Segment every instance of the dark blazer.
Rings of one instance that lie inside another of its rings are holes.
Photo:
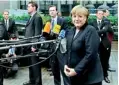
[[[111,24],[109,19],[108,19],[105,17],[103,17],[104,22],[107,24]]]
[[[74,68],[76,72],[79,75],[77,75],[73,77],[71,77],[71,81],[73,78],[73,82],[75,82],[78,84],[72,84],[74,85],[78,85],[83,83],[84,85],[84,83],[89,84],[98,83],[96,82],[101,82],[103,80],[103,76],[102,69],[99,57],[98,56],[98,49],[100,41],[99,42],[99,37],[94,27],[93,27],[89,25],[84,25],[86,26],[83,26],[76,36],[77,37],[73,38],[74,37],[76,28],[75,27],[69,30],[69,32],[68,30],[66,34],[67,44],[67,51],[65,55],[66,60],[65,63],[67,65],[71,68]]]
[[[4,25],[1,21],[0,24],[0,40],[5,39],[6,39],[7,33],[6,28],[5,30]]]
[[[26,38],[35,36],[40,35],[41,35],[43,24],[42,19],[37,12],[36,12],[26,24],[25,29],[25,36]],[[35,48],[36,48],[36,45],[32,46]],[[33,42],[35,42],[34,40]]]
[[[4,19],[2,21],[3,24],[6,31],[7,31],[8,35],[9,36],[6,36],[9,40],[9,37],[11,34],[16,34],[18,37],[18,32],[17,28],[15,24],[15,21],[13,19],[9,18],[9,25],[8,30],[7,30]]]
[[[38,35],[40,35],[42,31],[43,24],[42,19],[39,15],[38,13],[35,13],[31,19],[32,20],[28,21],[25,27],[26,28],[25,31],[25,36],[26,38]]]
[[[106,17],[103,18],[103,19],[106,24],[109,25],[110,25],[110,29],[109,27],[110,31],[110,33],[109,31],[107,36],[110,42],[112,42],[114,34],[113,29],[111,28],[111,24],[110,20]]]
[[[110,42],[108,37],[108,33],[113,33],[113,31],[111,27],[111,24],[108,24],[110,23],[104,20],[101,21],[101,23],[100,30],[99,30],[97,22],[97,20],[95,20],[90,24],[95,27],[97,31],[99,36],[101,39],[101,44],[102,42],[105,48],[109,48],[111,46],[111,42]]]

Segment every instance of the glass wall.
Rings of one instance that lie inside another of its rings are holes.
[[[109,9],[112,15],[117,14],[117,9],[111,7],[114,5],[118,3],[118,1],[116,0],[109,1],[101,0],[92,0],[94,1],[90,0],[86,1],[80,0],[68,0],[70,1],[66,0],[38,0],[40,1],[37,0],[38,3],[39,1],[38,5],[40,6],[38,10],[39,11],[40,11],[45,14],[48,14],[48,7],[51,5],[56,5],[58,8],[58,12],[59,10],[62,14],[63,15],[68,15],[70,12],[72,8],[73,7],[78,4],[81,4],[85,6],[89,5],[93,7],[87,7],[91,13],[95,13],[95,11],[99,6],[104,4],[105,1],[106,3],[106,5],[109,6]],[[20,9],[27,9],[28,0],[20,0]]]

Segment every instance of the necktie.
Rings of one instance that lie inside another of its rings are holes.
[[[29,16],[29,19],[27,23],[29,23],[31,19],[31,16]]]
[[[32,16],[30,16],[29,21],[31,20]]]
[[[52,26],[51,30],[53,30],[54,24],[54,18],[52,21]]]
[[[6,19],[5,22],[6,28],[8,31],[7,21]]]
[[[101,22],[99,21],[98,21],[98,27],[100,31]]]

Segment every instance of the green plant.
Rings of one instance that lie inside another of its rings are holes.
[[[18,16],[12,15],[9,17],[17,21],[20,20],[21,20],[25,21],[29,19],[29,15],[25,14],[21,15],[23,16]]]
[[[111,22],[112,25],[117,25],[118,23],[118,17],[116,16],[109,16],[108,18]]]
[[[65,19],[67,23],[70,28],[73,26],[74,26],[72,22],[71,16],[68,16],[63,18]]]
[[[10,18],[12,18],[16,21],[20,20],[23,21],[21,20],[26,21],[29,19],[29,15],[25,14],[24,14],[21,16],[11,15]],[[112,25],[117,25],[118,23],[118,17],[116,16],[110,16],[107,18],[111,21]],[[39,13],[39,16],[41,16],[43,20],[43,24],[44,24],[52,18],[48,15],[44,16],[44,14]],[[66,16],[64,17],[67,22],[69,26],[70,26],[74,25],[72,23],[71,16]],[[90,23],[91,22],[95,19],[96,19],[96,16],[94,15],[90,15],[88,18],[88,22]],[[2,14],[1,13],[0,16],[0,22],[3,18]]]
[[[71,17],[72,16],[66,16],[68,17],[64,17],[67,22],[67,23],[71,23],[72,22]]]
[[[43,25],[44,24],[52,18],[49,16],[41,16],[43,21]]]
[[[95,15],[90,15],[88,18],[88,23],[90,23],[97,18],[96,17]]]
[[[3,17],[1,13],[0,14],[0,22],[3,18]]]
[[[30,16],[26,14],[24,14],[21,16],[21,20],[28,20]]]

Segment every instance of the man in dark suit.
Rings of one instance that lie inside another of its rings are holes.
[[[69,81],[68,77],[65,75],[63,71],[65,70],[63,70],[64,68],[64,59],[63,55],[58,48],[58,52],[51,57],[50,62],[51,67],[54,78],[54,84],[57,85],[61,85],[60,70],[61,72],[63,77],[64,83],[64,85],[69,85],[68,81]],[[43,35],[47,38],[45,39],[57,39],[58,38],[58,34],[60,33],[57,33],[52,29],[55,29],[56,24],[59,28],[59,32],[63,29],[65,30],[69,28],[68,27],[65,20],[57,15],[57,7],[53,5],[54,6],[50,6],[49,9],[49,14],[51,17],[50,23],[50,27],[49,30],[50,28],[50,33],[46,35],[47,34]]]
[[[0,67],[0,85],[3,85],[3,69],[4,68]]]
[[[111,23],[109,19],[107,18],[110,14],[110,13],[108,9],[106,9],[102,12],[104,12],[104,16],[103,19],[106,24],[110,24],[111,26]],[[112,29],[112,32],[108,33],[107,36],[110,42],[111,44],[113,39],[114,34]],[[109,68],[108,66],[108,71],[113,72],[115,72],[115,70],[110,69],[109,62],[110,55],[111,53],[111,46],[108,54],[109,58],[108,56],[108,64]]]
[[[110,24],[110,20],[106,17],[108,17],[110,13],[109,10],[105,9],[104,11],[103,9],[104,15],[103,19],[106,23],[107,21],[107,24]]]
[[[107,24],[105,20],[104,22],[103,15],[104,14],[102,9],[98,9],[96,14],[97,18],[98,19],[94,20],[91,24],[93,24],[91,25],[95,27],[97,31],[100,38],[100,42],[99,53],[102,65],[103,69],[104,76],[104,80],[108,83],[110,82],[108,78],[108,71],[107,73],[108,68],[108,64],[109,56],[111,48],[111,44],[110,40],[109,40],[107,35],[109,34],[107,33],[112,33],[111,25],[109,23]]]
[[[2,22],[0,22],[0,40],[7,38],[6,37],[6,29],[5,31],[4,26]],[[3,67],[0,66],[0,85],[3,85],[3,73],[4,75]],[[1,51],[0,49],[0,59],[3,53],[2,49]],[[1,60],[0,63],[1,64],[2,64]]]
[[[42,19],[37,12],[38,5],[34,2],[32,2],[32,1],[28,3],[28,12],[30,15],[31,16],[27,23],[25,29],[26,27],[25,32],[25,36],[26,38],[36,36],[41,34],[43,25]],[[42,85],[41,72],[41,68],[39,64],[34,66],[33,66],[29,68],[29,82],[26,82],[22,85]],[[32,52],[35,52],[37,50],[37,46],[35,45],[31,46],[28,46],[28,47],[24,49],[28,51],[25,52],[28,54]],[[39,58],[35,56],[31,56],[33,57],[29,57],[29,64],[31,65],[36,63],[39,62]]]
[[[4,9],[3,16],[4,17],[2,21],[2,22],[4,25],[5,30],[7,31],[6,39],[8,40],[10,35],[12,34],[16,34],[18,38],[18,34],[17,29],[15,23],[15,21],[13,19],[9,18],[9,11],[5,10]]]

